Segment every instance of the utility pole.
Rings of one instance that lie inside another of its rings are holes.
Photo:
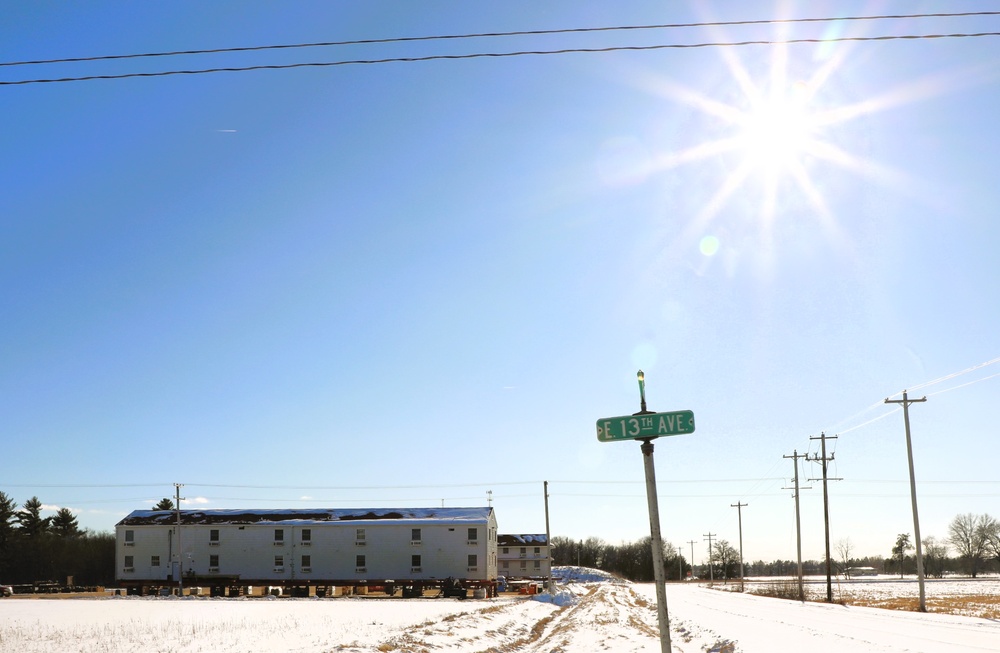
[[[654,446],[651,439],[644,439],[640,447],[643,457],[646,480],[647,499],[650,523],[653,567],[658,610],[658,625],[660,630],[661,648],[661,653],[670,653],[671,649],[667,604],[665,586],[665,576],[663,556],[663,546],[659,520],[658,502],[656,491],[655,471],[653,457]],[[645,411],[645,401],[643,397],[642,407]]]
[[[800,492],[797,459],[806,456],[797,454],[797,450],[793,450],[793,456],[784,455],[783,458],[789,458],[793,459],[794,467],[795,471],[794,476],[794,491],[796,524],[797,546],[797,568],[799,595],[800,601],[804,603],[803,568],[802,563],[801,542],[800,507],[799,496]]]
[[[683,582],[683,564],[682,551],[681,547],[677,547],[678,557],[679,576],[678,580]]]
[[[658,625],[660,632],[661,653],[670,653],[671,649],[669,622],[665,586],[665,574],[663,556],[663,546],[660,526],[653,454],[654,450],[653,437],[640,438],[643,459],[651,537],[652,556],[658,616]],[[637,376],[640,393],[640,411],[632,416],[638,416],[652,414],[647,408],[645,394],[644,372],[639,369]]]
[[[691,563],[690,561],[692,579],[694,576],[694,546],[697,541],[688,541],[691,548]]]
[[[822,462],[822,472],[824,507],[826,571],[826,589],[827,595],[826,602],[833,603],[832,588],[832,565],[830,549],[830,535],[829,512],[827,462],[834,460],[834,455],[827,456],[826,449],[826,439],[837,439],[837,436],[826,436],[823,431],[819,437],[810,437],[810,440],[821,439],[821,456],[806,456],[806,460],[814,462]],[[833,480],[842,480],[838,478]],[[816,479],[808,479],[811,481]]]
[[[744,566],[743,553],[742,530],[741,508],[749,505],[738,502],[737,504],[731,504],[731,507],[736,507],[738,511],[739,539],[740,553],[740,591],[744,591]]]
[[[712,539],[717,535],[710,533],[703,536],[709,543],[709,560],[710,582],[710,586],[714,584],[713,556],[712,553]]]
[[[548,491],[548,481],[544,481],[543,491],[544,493],[545,517],[546,531],[546,546],[548,547],[549,555],[549,567],[547,588],[549,593],[553,594],[552,577],[552,561],[550,537],[549,509],[548,500],[549,496]]]
[[[183,597],[183,556],[181,544],[181,513],[180,506],[181,504],[180,489],[184,484],[174,483],[176,495],[176,517],[178,568],[178,596]]]
[[[921,539],[920,535],[914,470],[908,411],[908,407],[910,403],[926,402],[926,396],[914,400],[908,399],[907,392],[905,389],[902,394],[902,400],[895,400],[885,399],[885,403],[902,404],[904,415],[904,421],[911,493],[911,499],[914,529],[919,592],[919,608],[920,612],[926,612],[925,593],[925,585]]]

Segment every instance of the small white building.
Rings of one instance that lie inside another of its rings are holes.
[[[846,575],[850,578],[864,576],[877,576],[878,574],[875,568],[867,566],[860,567],[851,567],[846,570]]]
[[[450,577],[465,581],[468,586],[484,586],[497,579],[497,523],[492,507],[480,508],[241,510],[189,510],[177,511],[135,510],[116,525],[116,579],[123,585],[145,588],[172,584],[181,573],[186,584],[222,586],[249,585],[382,585],[389,581],[401,585],[423,580],[430,586]]]
[[[525,578],[548,577],[551,569],[551,558],[548,540],[545,534],[502,534],[497,537],[498,574],[509,578]]]

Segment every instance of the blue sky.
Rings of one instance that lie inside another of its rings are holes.
[[[31,497],[77,512],[81,526],[99,531],[183,486],[186,508],[485,506],[490,491],[502,532],[544,532],[542,481],[549,481],[552,534],[617,542],[649,534],[639,443],[596,441],[595,421],[639,410],[636,371],[644,369],[650,410],[694,410],[697,432],[655,442],[663,537],[703,558],[706,534],[738,542],[736,502],[743,502],[743,549],[748,560],[796,557],[791,454],[818,453],[820,432],[832,435],[831,538],[851,541],[856,553],[888,555],[898,533],[913,533],[902,413],[881,401],[908,388],[929,399],[910,410],[922,535],[942,538],[959,512],[1000,514],[994,447],[998,362],[998,140],[1000,37],[981,37],[701,47],[380,63],[0,86],[2,192],[0,196],[0,488],[20,503]],[[1000,3],[923,2],[475,3],[435,2],[45,3],[2,10],[0,58],[3,62],[372,39],[636,25],[1000,10]],[[0,67],[0,81],[481,53],[749,41],[1000,32],[1000,15],[702,27],[420,41]],[[802,494],[803,555],[823,556],[822,491],[815,481]],[[801,462],[802,480],[820,475],[819,464]]]

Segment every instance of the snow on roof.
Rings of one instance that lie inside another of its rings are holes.
[[[180,510],[181,525],[215,524],[298,523],[312,523],[346,521],[402,521],[425,522],[429,521],[448,522],[486,522],[493,511],[492,507],[454,508],[436,508],[372,509],[255,509]],[[116,526],[155,525],[171,525],[177,522],[177,510],[135,510],[119,522]]]
[[[547,544],[547,538],[545,534],[498,534],[497,541],[499,546],[537,545],[543,545]]]

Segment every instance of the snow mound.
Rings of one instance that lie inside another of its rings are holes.
[[[566,583],[607,582],[618,584],[624,584],[628,582],[608,572],[602,570],[583,567],[571,566],[553,566],[552,571],[553,579],[559,582]]]
[[[545,603],[550,603],[556,606],[561,607],[572,605],[577,603],[578,599],[573,593],[565,590],[562,590],[553,594],[544,593],[533,596],[533,600]]]

